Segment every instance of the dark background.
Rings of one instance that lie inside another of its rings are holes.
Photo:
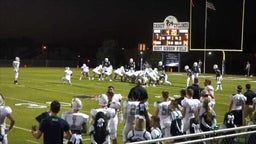
[[[12,59],[16,56],[26,59],[46,59],[69,60],[78,59],[82,61],[89,61],[95,65],[105,57],[110,57],[115,64],[119,65],[125,62],[132,56],[139,60],[140,55],[137,54],[138,43],[145,43],[147,48],[148,57],[155,55],[160,55],[157,53],[149,54],[152,47],[152,29],[153,22],[163,22],[168,15],[173,15],[181,22],[190,21],[190,0],[128,0],[89,1],[81,0],[0,0],[0,59]],[[242,6],[243,0],[212,0],[216,8],[215,11],[208,9],[207,32],[207,48],[216,49],[241,49]],[[191,48],[204,48],[204,24],[205,4],[205,0],[193,0],[192,29]],[[243,53],[251,54],[250,61],[254,60],[255,45],[254,40],[256,36],[255,21],[254,0],[246,0]],[[195,52],[181,54],[183,58],[189,55],[188,63],[192,59],[202,59],[202,52]],[[41,49],[44,45],[48,49]],[[246,61],[245,58],[241,61]],[[120,61],[124,56],[125,58]]]

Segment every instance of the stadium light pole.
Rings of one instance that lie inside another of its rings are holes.
[[[142,70],[143,66],[143,52],[145,51],[146,47],[147,46],[143,43],[139,43],[141,44],[138,44],[138,49],[140,52],[141,59],[140,60],[140,70]]]

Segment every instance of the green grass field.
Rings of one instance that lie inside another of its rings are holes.
[[[83,103],[83,109],[81,111],[89,115],[90,109],[98,107],[98,104],[96,100],[92,98],[87,98],[84,96],[95,96],[106,92],[108,86],[111,85],[115,87],[116,93],[121,93],[124,99],[126,98],[130,89],[135,85],[131,83],[120,82],[120,80],[110,82],[108,81],[97,81],[99,80],[90,81],[86,79],[79,81],[80,69],[71,68],[73,71],[72,86],[68,85],[62,84],[61,79],[63,75],[64,68],[20,68],[19,85],[13,85],[13,72],[12,68],[0,68],[0,92],[4,95],[6,104],[12,108],[14,117],[16,121],[15,126],[12,131],[8,135],[9,144],[37,144],[42,143],[42,138],[39,140],[33,138],[30,130],[32,125],[39,125],[34,118],[40,113],[48,110],[49,103],[53,100],[59,100],[62,104],[60,115],[65,111],[71,110],[70,105],[69,105],[72,98],[76,97],[80,97]],[[223,120],[224,113],[228,111],[229,105],[230,95],[236,92],[235,88],[239,84],[243,86],[247,83],[252,83],[252,89],[255,90],[255,84],[256,80],[255,78],[233,75],[225,75],[223,82],[223,91],[219,91],[215,92],[216,100],[215,110],[217,114],[217,118],[219,125]],[[160,96],[162,90],[168,90],[171,96],[179,94],[180,89],[185,87],[186,77],[186,73],[168,73],[170,82],[172,82],[172,86],[165,85],[154,87],[146,87],[149,95],[149,103],[150,105],[149,112],[154,113],[153,102],[161,100],[158,96]],[[216,87],[215,78],[215,74],[207,74],[205,75],[200,75],[200,86],[203,86],[203,82],[205,78],[211,79],[214,87]],[[118,133],[118,143],[122,143],[122,134],[123,124],[119,122]],[[87,133],[87,135],[83,137],[85,143],[89,143],[90,140]],[[6,124],[10,124],[8,120]]]

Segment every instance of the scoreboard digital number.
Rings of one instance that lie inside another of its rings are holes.
[[[172,16],[168,16],[164,21],[163,23],[153,23],[153,51],[172,52],[188,52],[189,42],[189,22],[178,22],[176,18]]]

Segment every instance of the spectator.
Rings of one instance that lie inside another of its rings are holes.
[[[136,142],[140,141],[151,140],[152,138],[151,139],[151,135],[147,130],[146,132],[145,125],[145,118],[143,116],[137,115],[135,121],[135,128],[129,132],[127,138],[127,142]]]
[[[70,127],[72,134],[72,136],[70,140],[69,141],[73,144],[77,143],[82,144],[82,135],[86,133],[87,131],[86,125],[89,119],[89,116],[86,114],[80,112],[80,109],[81,111],[83,105],[82,104],[81,100],[78,98],[73,98],[71,102],[72,111],[65,112],[62,114],[62,118],[67,121]]]
[[[202,131],[209,131],[214,129],[217,123],[216,120],[216,115],[212,108],[209,106],[210,100],[210,98],[206,97],[203,102],[202,108],[200,110],[200,115],[199,113],[200,119],[200,127]]]
[[[2,94],[0,94],[0,119],[1,133],[2,141],[1,139],[2,144],[8,144],[8,141],[7,136],[8,132],[10,132],[13,127],[15,123],[15,122],[14,118],[12,114],[12,110],[9,106],[5,106],[4,98]],[[10,124],[8,129],[6,126],[6,117],[9,121],[10,119]]]
[[[162,133],[160,129],[160,118],[157,116],[151,116],[150,124],[151,126],[151,135],[152,139],[157,139],[162,138]],[[154,143],[157,144],[163,144],[160,142],[156,142],[158,143]]]
[[[61,118],[57,116],[57,115],[60,110],[61,105],[60,104],[58,101],[55,100],[51,102],[50,108],[50,112],[51,110],[50,116],[44,119],[40,122],[40,125],[38,130],[37,131],[36,126],[32,126],[32,134],[34,138],[39,139],[44,133],[44,144],[63,144],[63,135],[64,131],[66,133],[65,138],[69,140],[72,134],[69,126],[67,122]]]

